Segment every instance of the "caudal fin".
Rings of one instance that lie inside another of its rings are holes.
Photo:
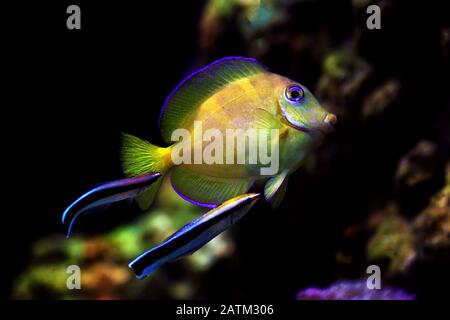
[[[129,134],[124,133],[122,136],[122,165],[124,173],[128,176],[137,176],[148,173],[153,173],[157,172],[164,174],[171,167],[170,147],[164,148],[153,145],[148,142]],[[136,200],[142,210],[147,210],[151,205],[163,179],[160,179],[144,192],[137,197]]]

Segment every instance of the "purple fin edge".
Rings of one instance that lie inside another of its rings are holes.
[[[204,203],[200,202],[188,197],[185,195],[175,187],[171,178],[170,176],[170,182],[173,189],[181,198],[195,205],[203,207],[211,208],[215,208],[222,204],[222,203],[217,204],[211,203]],[[247,190],[247,192],[251,189],[254,184],[254,182],[253,181]]]
[[[218,204],[208,203],[204,203],[200,202],[188,197],[182,193],[177,189],[173,183],[172,179],[170,178],[171,185],[175,192],[183,199],[195,205],[203,207],[211,208],[215,208],[220,205]]]
[[[196,75],[206,70],[212,66],[222,62],[224,61],[235,60],[244,60],[254,62],[260,65],[266,70],[268,70],[268,68],[255,59],[254,58],[250,58],[239,56],[228,56],[230,57],[225,57],[212,62],[204,67],[191,73],[182,80],[171,92],[166,98],[158,118],[158,127],[160,130],[161,126],[161,120],[169,100],[178,90],[182,85],[183,85],[190,79]]]

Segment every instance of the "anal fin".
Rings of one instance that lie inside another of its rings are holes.
[[[253,182],[252,180],[235,178],[217,178],[199,174],[182,166],[172,168],[171,179],[172,185],[177,193],[184,199],[199,206],[210,207],[215,207],[223,202],[239,195],[244,194],[249,190]]]

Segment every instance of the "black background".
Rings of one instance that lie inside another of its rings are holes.
[[[2,276],[6,284],[1,287],[4,295],[8,294],[10,281],[28,263],[30,243],[50,232],[63,231],[60,224],[61,213],[80,193],[98,183],[122,177],[119,159],[120,132],[129,132],[161,142],[156,121],[165,96],[187,72],[186,68],[193,61],[196,48],[197,21],[201,12],[202,2],[189,1],[151,3],[111,1],[63,1],[41,2],[23,3],[3,13],[9,12],[6,52],[7,80],[6,100],[3,120],[8,152],[5,174],[12,179],[12,191],[8,196],[2,232],[7,245],[7,264]],[[68,30],[66,26],[66,8],[71,4],[78,4],[81,9],[82,30]]]

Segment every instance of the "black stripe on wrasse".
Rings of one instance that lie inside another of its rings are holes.
[[[79,214],[87,210],[137,196],[139,194],[154,183],[161,175],[160,173],[150,173],[144,175],[108,182],[92,189],[84,194],[67,207],[62,216],[62,223],[67,229],[67,236],[69,236],[73,223]]]
[[[145,277],[144,271],[150,266],[160,260],[175,252],[181,248],[187,245],[212,227],[249,205],[261,195],[259,194],[250,194],[230,202],[226,202],[220,206],[209,211],[180,229],[162,243],[144,253],[132,261],[129,265],[134,271],[139,278]],[[191,248],[190,252],[194,251],[199,248]]]

